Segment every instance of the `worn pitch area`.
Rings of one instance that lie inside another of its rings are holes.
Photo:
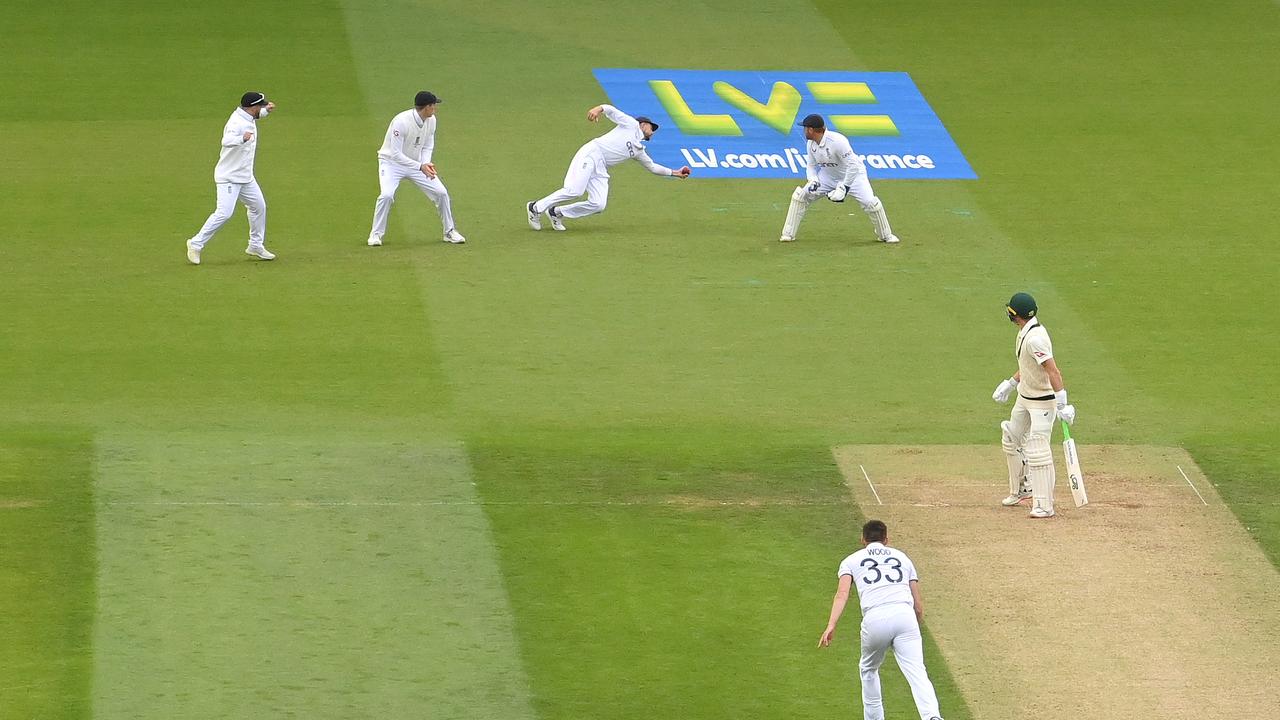
[[[1274,715],[1280,704],[1270,689],[1280,659],[1280,573],[1271,565],[1185,451],[1175,448],[1132,446],[1080,446],[1090,505],[1076,509],[1065,485],[1058,447],[1057,518],[1029,520],[1026,507],[1004,508],[999,502],[1007,493],[1005,462],[998,446],[868,446],[836,447],[834,453],[847,482],[867,517],[881,517],[890,526],[890,541],[911,555],[920,572],[928,626],[976,718],[1160,718],[1255,717]]]

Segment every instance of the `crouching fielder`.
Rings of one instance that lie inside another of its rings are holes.
[[[919,623],[924,615],[917,574],[912,562],[902,551],[888,546],[887,526],[880,520],[870,520],[862,529],[863,549],[845,558],[839,566],[837,591],[833,601],[828,626],[820,638],[819,647],[829,647],[852,587],[856,587],[862,611],[860,672],[865,720],[883,720],[884,714],[879,673],[888,649],[892,646],[897,664],[908,682],[921,720],[941,720],[937,697],[925,667]]]
[[[455,228],[449,193],[439,178],[432,160],[435,138],[437,105],[442,101],[431,92],[421,91],[416,94],[414,108],[401,112],[392,119],[378,153],[380,193],[376,202],[372,229],[366,244],[372,247],[381,246],[390,210],[401,180],[407,179],[417,186],[437,208],[443,227],[443,241],[454,244],[464,243],[465,239]]]
[[[533,230],[542,230],[541,215],[547,213],[553,230],[564,231],[563,218],[578,218],[602,212],[607,204],[610,177],[607,168],[630,159],[636,160],[647,170],[657,175],[687,178],[691,171],[687,166],[675,171],[654,162],[648,155],[643,142],[650,140],[660,126],[644,115],[634,118],[606,103],[589,109],[587,117],[590,122],[598,122],[602,114],[617,126],[610,132],[583,145],[575,155],[566,174],[563,187],[540,200],[527,202],[526,206],[528,223]],[[586,192],[587,200],[566,205],[560,204],[577,198]]]
[[[1010,495],[1001,502],[1006,506],[1015,506],[1028,495],[1022,481],[1024,472],[1029,480],[1033,505],[1029,516],[1033,518],[1049,518],[1055,514],[1053,497],[1056,478],[1050,442],[1055,416],[1072,425],[1076,414],[1074,406],[1068,404],[1062,375],[1053,357],[1052,345],[1047,331],[1037,317],[1038,308],[1033,296],[1020,292],[1012,296],[1006,307],[1007,317],[1020,328],[1015,341],[1015,353],[1019,369],[1012,377],[1001,382],[991,396],[994,401],[1004,404],[1016,391],[1017,397],[1009,420],[1001,423],[1002,445],[1008,463]]]
[[[838,132],[826,130],[823,118],[816,114],[810,114],[801,123],[807,143],[806,184],[793,191],[780,240],[788,243],[796,238],[799,226],[810,204],[824,196],[836,203],[843,202],[847,195],[852,195],[872,221],[878,240],[887,243],[898,243],[899,239],[892,232],[882,202],[875,196],[862,161],[853,151],[847,138]]]

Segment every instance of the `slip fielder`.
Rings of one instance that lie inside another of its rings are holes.
[[[1048,518],[1054,515],[1054,499],[1055,471],[1050,444],[1055,416],[1070,424],[1075,421],[1075,407],[1069,404],[1061,373],[1054,359],[1050,336],[1037,317],[1038,309],[1033,296],[1020,291],[1011,297],[1006,307],[1008,319],[1020,328],[1015,341],[1015,354],[1019,369],[1012,377],[1001,382],[991,396],[995,402],[1005,403],[1016,390],[1017,397],[1009,420],[1001,423],[1003,448],[1008,466],[1010,495],[1001,502],[1006,506],[1015,506],[1029,495],[1023,483],[1024,470],[1029,482],[1033,506],[1030,512],[1031,518]]]
[[[420,91],[415,96],[414,107],[397,114],[390,123],[378,153],[380,193],[376,201],[372,228],[366,244],[372,247],[381,246],[392,204],[401,181],[407,179],[417,186],[437,208],[442,224],[444,241],[453,244],[462,244],[466,240],[456,229],[452,213],[449,193],[439,177],[432,159],[435,141],[436,111],[441,99],[428,91]]]
[[[216,207],[197,234],[186,241],[187,258],[191,264],[200,265],[203,247],[232,216],[237,201],[245,205],[249,224],[249,240],[245,253],[263,260],[273,260],[276,256],[265,248],[266,202],[254,174],[254,165],[258,136],[258,122],[276,108],[262,92],[247,92],[224,126],[219,160],[215,167]]]
[[[648,155],[644,145],[658,129],[659,125],[645,116],[633,117],[606,103],[591,108],[587,115],[589,121],[598,122],[602,114],[616,125],[613,130],[583,145],[575,155],[566,174],[562,188],[541,199],[526,203],[527,219],[531,229],[542,230],[541,215],[546,213],[554,230],[565,231],[563,219],[583,217],[602,212],[607,204],[610,176],[607,168],[630,159],[636,160],[647,170],[657,175],[687,178],[691,171],[687,166],[675,171],[654,162]],[[562,206],[560,204],[577,198],[584,193],[588,196],[586,200]]]
[[[864,548],[845,558],[839,566],[837,591],[833,600],[828,626],[819,640],[819,647],[829,647],[848,599],[850,588],[856,587],[862,612],[860,671],[865,720],[884,720],[879,671],[888,649],[892,647],[898,666],[908,682],[921,720],[941,720],[936,694],[925,668],[920,627],[923,616],[923,606],[916,569],[904,552],[888,546],[887,526],[880,520],[871,520],[861,529]]]
[[[878,240],[890,244],[899,243],[899,238],[892,233],[883,204],[873,192],[862,160],[854,153],[848,140],[844,135],[826,128],[823,118],[816,114],[809,114],[799,125],[804,128],[807,149],[806,184],[793,190],[780,241],[791,242],[796,238],[799,226],[810,204],[824,197],[836,203],[842,203],[848,195],[852,195],[872,221]]]

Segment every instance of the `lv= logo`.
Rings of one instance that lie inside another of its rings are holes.
[[[711,89],[720,100],[783,135],[789,135],[793,130],[803,99],[801,92],[791,83],[779,81],[774,83],[767,101],[762,103],[728,82],[716,81]],[[743,131],[730,114],[702,114],[694,112],[673,82],[668,80],[649,80],[649,87],[683,134],[691,136],[743,136]],[[866,82],[805,82],[804,86],[816,103],[834,105],[874,104],[878,101]],[[851,136],[899,136],[899,131],[890,116],[881,114],[831,114],[827,119],[839,132]]]

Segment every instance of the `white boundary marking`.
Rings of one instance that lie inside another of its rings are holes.
[[[878,505],[884,505],[876,489],[863,465],[859,464],[859,467],[873,493],[874,496],[877,501]]]
[[[1196,494],[1204,505],[1208,506],[1207,502],[1180,465],[1176,465],[1179,472]]]

